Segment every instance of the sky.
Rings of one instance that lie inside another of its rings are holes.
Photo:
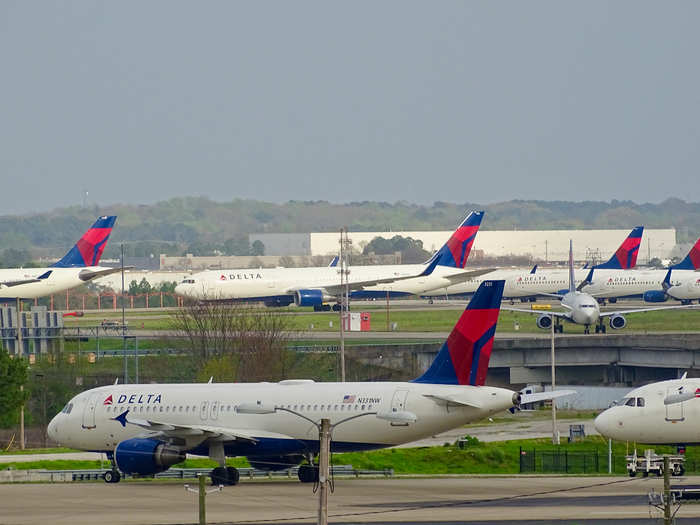
[[[56,207],[81,204],[86,190],[88,204],[144,204],[179,196],[206,196],[219,201],[246,198],[277,202],[296,200],[489,203],[515,199],[659,202],[673,196],[700,202],[699,162],[700,80],[697,52],[700,47],[700,2],[602,1],[326,1],[48,1],[0,0],[0,215],[48,211]]]

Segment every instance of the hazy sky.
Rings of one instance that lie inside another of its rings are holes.
[[[101,1],[61,2],[0,0],[0,214],[40,211],[81,202],[82,190],[88,190],[90,203],[147,203],[175,196],[204,195],[221,201],[241,197],[282,202],[288,200],[455,202],[493,202],[512,199],[609,200],[613,198],[657,202],[671,196],[700,201],[699,160],[700,70],[698,66],[700,2],[592,1],[462,1],[292,1]]]

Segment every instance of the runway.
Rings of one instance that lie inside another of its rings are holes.
[[[662,491],[662,480],[655,478],[593,477],[502,477],[480,476],[428,478],[336,480],[335,491],[329,498],[329,514],[331,523],[539,523],[597,523],[650,523],[646,494],[652,489]],[[176,524],[197,522],[197,495],[185,491],[182,484],[142,481],[109,485],[102,483],[30,484],[0,486],[2,501],[0,523],[11,525],[42,523],[81,525],[100,522],[114,524]],[[311,523],[316,521],[317,497],[311,486],[292,481],[245,482],[207,496],[207,523],[235,524],[256,523]],[[680,523],[690,523],[700,518],[700,505],[686,505],[679,512]],[[700,483],[700,478],[682,478],[685,483]]]

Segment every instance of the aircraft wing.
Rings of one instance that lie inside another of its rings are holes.
[[[102,277],[123,271],[122,270],[121,266],[116,268],[106,268],[102,270],[91,270],[85,269],[80,271],[78,277],[83,281],[87,281],[91,280],[95,278]],[[134,266],[124,267],[124,270],[129,270],[135,268]]]
[[[236,429],[207,425],[187,425],[167,423],[162,423],[154,420],[134,419],[127,419],[124,414],[125,422],[145,429],[167,438],[185,438],[193,436],[201,436],[202,440],[213,439],[220,441],[232,441],[241,440],[256,443],[259,438],[264,438],[293,439],[291,436],[257,429],[255,429],[255,438],[251,434],[251,429]]]
[[[530,394],[522,394],[520,403],[521,405],[533,403],[567,396],[575,394],[577,392],[574,390],[560,390],[556,391],[542,392]]]
[[[480,270],[462,271],[451,274],[446,275],[442,275],[439,277],[449,280],[452,284],[456,284],[467,281],[469,279],[493,272],[496,269],[482,269]]]
[[[397,276],[359,281],[349,282],[348,286],[350,290],[361,290],[368,287],[380,284],[391,283],[414,278],[430,275],[437,265],[439,259],[435,258],[424,270],[417,274],[402,276]],[[345,285],[341,285],[337,280],[326,284],[316,284],[312,286],[299,286],[287,289],[287,293],[293,293],[303,289],[321,289],[325,291],[330,295],[341,295],[345,290]]]
[[[625,314],[640,313],[652,311],[665,310],[682,309],[689,308],[698,309],[698,305],[675,305],[671,306],[664,306],[644,308],[624,310],[620,310],[607,312],[601,312],[600,315],[601,318],[621,314]]]
[[[548,310],[535,310],[520,308],[507,307],[501,306],[500,310],[519,312],[533,314],[543,314],[550,315],[554,317],[566,318],[566,319],[570,318],[570,312],[560,312]]]
[[[457,395],[451,395],[447,394],[443,395],[431,394],[423,394],[423,397],[429,398],[433,400],[439,404],[449,405],[453,405],[466,406],[479,409],[483,407],[482,403],[475,401],[468,400],[461,396]]]
[[[23,280],[6,281],[0,282],[0,286],[8,287],[12,287],[21,285],[26,284],[40,282],[45,279],[49,277],[53,270],[49,270],[36,278],[22,279]]]

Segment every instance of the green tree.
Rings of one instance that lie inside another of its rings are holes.
[[[18,424],[18,415],[20,407],[28,398],[29,391],[21,392],[20,387],[26,384],[28,373],[28,364],[24,359],[16,358],[11,358],[6,350],[0,348],[0,428],[6,428]]]
[[[257,240],[252,243],[251,248],[250,255],[257,256],[261,256],[265,254],[265,247],[263,243],[259,240]]]

